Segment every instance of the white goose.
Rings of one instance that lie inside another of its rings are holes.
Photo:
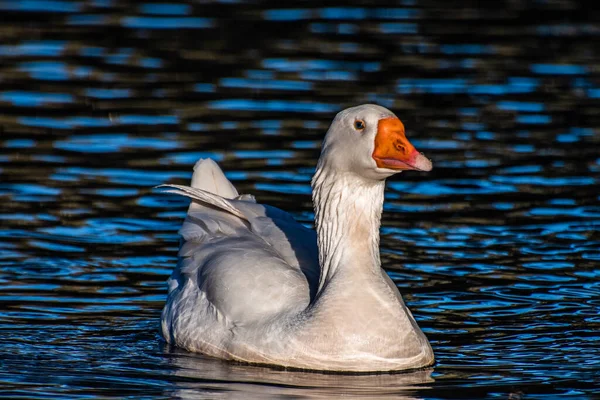
[[[404,170],[430,171],[433,165],[409,143],[405,136],[403,123],[390,111],[377,105],[363,105],[344,110],[337,114],[326,135],[312,184],[316,233],[296,222],[290,214],[271,206],[258,204],[251,195],[240,196],[215,163],[209,159],[198,161],[190,186],[167,185],[166,191],[183,195],[193,199],[180,232],[183,239],[179,254],[179,263],[168,282],[169,295],[161,317],[162,334],[167,342],[189,350],[224,359],[304,369],[357,372],[402,370],[429,366],[435,362],[432,348],[403,301],[398,289],[380,266],[379,247],[379,232],[386,178]]]

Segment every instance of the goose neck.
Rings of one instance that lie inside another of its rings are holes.
[[[313,201],[315,209],[315,221],[321,271],[318,292],[322,291],[327,284],[341,271],[353,274],[364,272],[379,273],[380,264],[379,249],[379,232],[383,203],[385,182],[367,179],[350,172],[341,173],[321,166],[319,166],[312,181],[313,195]]]

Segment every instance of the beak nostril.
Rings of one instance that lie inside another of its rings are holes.
[[[397,141],[394,144],[395,149],[402,152],[406,152],[406,147],[401,143]]]

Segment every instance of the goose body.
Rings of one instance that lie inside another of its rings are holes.
[[[435,362],[431,346],[403,301],[398,289],[379,265],[379,233],[385,178],[406,169],[431,170],[431,162],[415,150],[405,137],[403,124],[388,109],[374,105],[363,105],[342,111],[336,117],[327,133],[312,184],[316,231],[307,228],[295,221],[291,215],[274,207],[257,203],[251,195],[240,196],[215,162],[209,159],[201,160],[195,165],[191,186],[166,185],[166,191],[183,195],[193,199],[180,232],[183,240],[179,252],[179,262],[168,282],[169,295],[161,317],[162,335],[167,342],[189,350],[223,359],[315,370],[366,372],[403,370],[428,366]]]

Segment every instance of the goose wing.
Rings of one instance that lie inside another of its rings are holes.
[[[316,290],[319,276],[319,267],[315,232],[298,223],[291,215],[277,208],[256,203],[251,196],[238,196],[230,199],[207,190],[225,188],[229,195],[238,195],[233,186],[224,185],[221,177],[209,168],[203,175],[212,177],[214,187],[205,189],[176,185],[160,185],[164,192],[182,195],[192,200],[185,220],[179,232],[182,237],[178,264],[169,280],[169,297],[163,313],[163,327],[172,332],[174,324],[180,326],[182,314],[187,324],[200,326],[210,320],[199,316],[207,313],[213,316],[213,321],[220,321],[232,326],[263,322],[275,315],[284,312],[298,312],[307,307]],[[199,317],[187,316],[195,311]],[[222,173],[213,161],[214,166]]]

